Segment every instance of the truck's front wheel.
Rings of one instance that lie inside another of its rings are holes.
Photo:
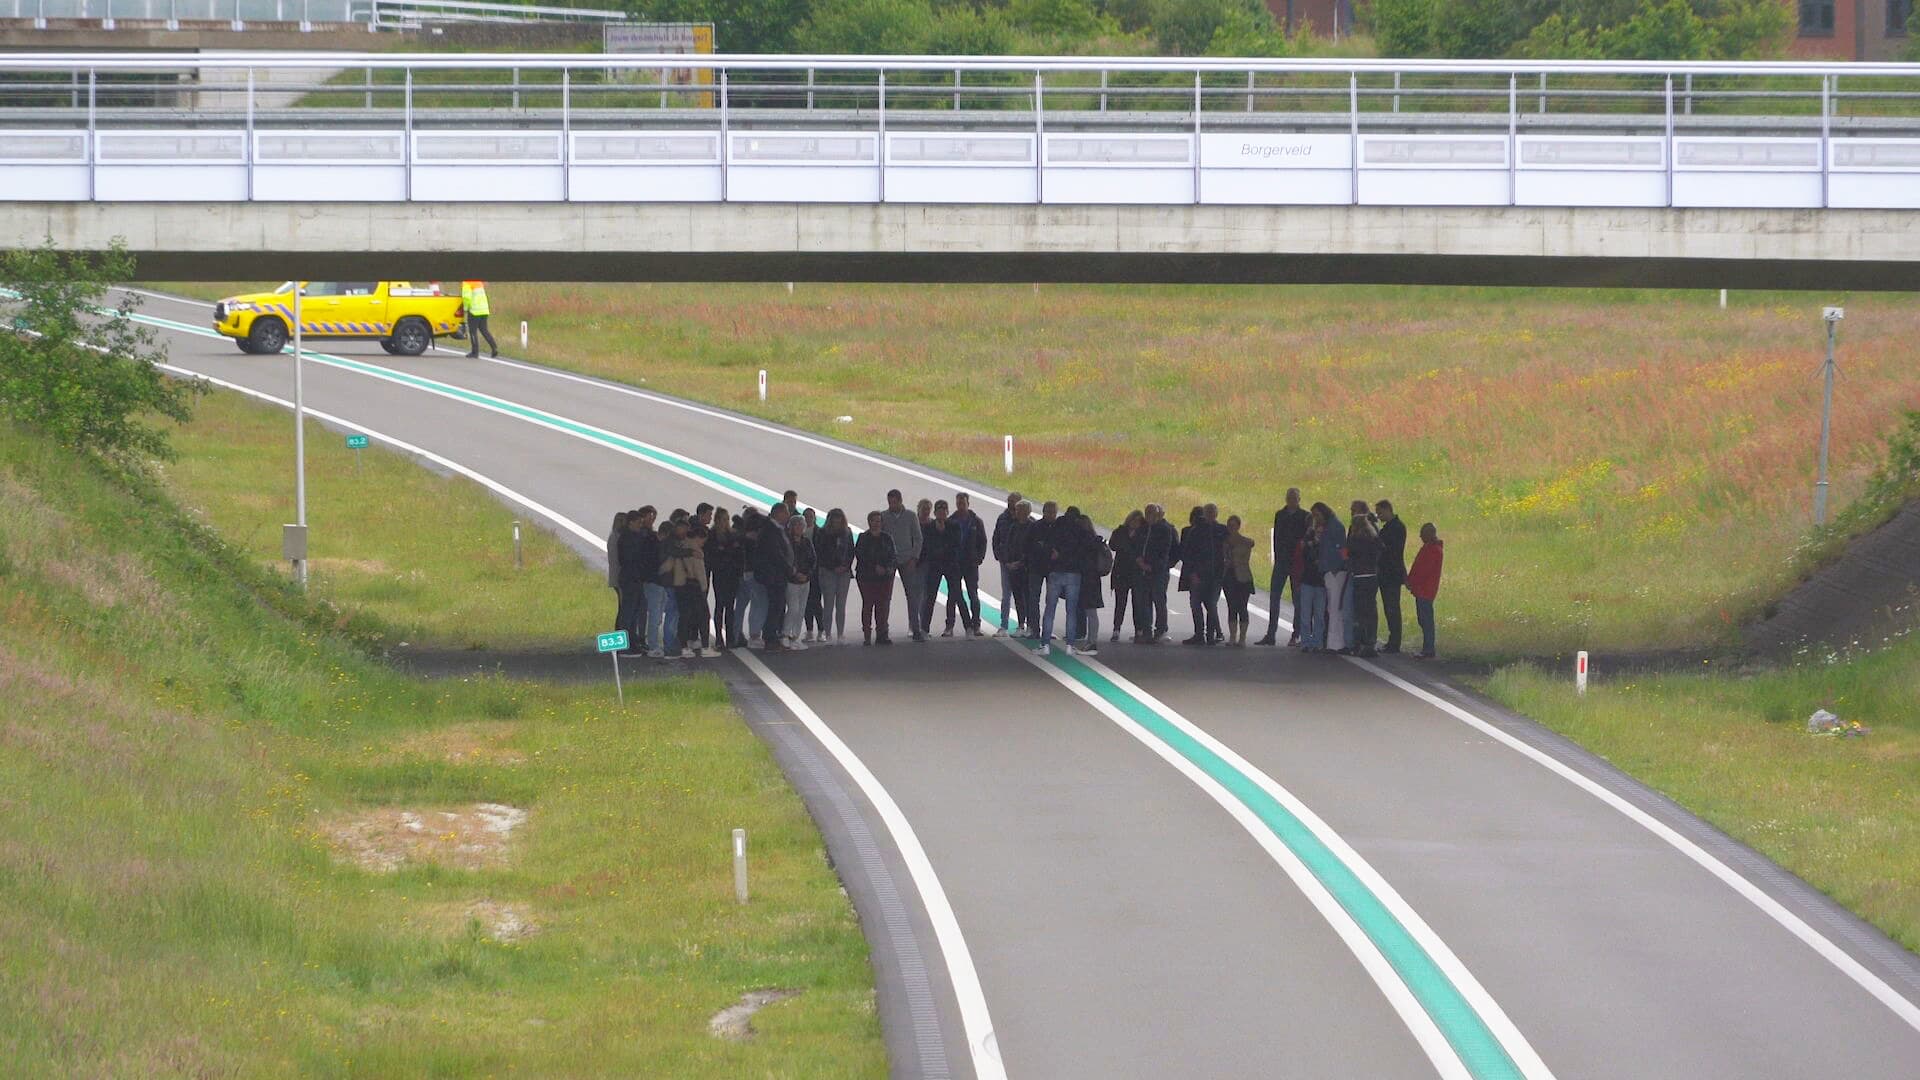
[[[287,344],[289,331],[286,323],[275,317],[262,317],[254,321],[250,328],[247,342],[251,347],[251,351],[257,354],[270,355],[279,353]]]
[[[395,327],[389,340],[391,347],[389,351],[399,355],[416,356],[423,354],[432,344],[433,335],[430,326],[424,319],[417,317],[410,317],[401,320]]]

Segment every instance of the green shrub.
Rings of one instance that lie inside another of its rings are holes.
[[[10,332],[0,332],[0,414],[71,448],[132,468],[170,454],[164,431],[147,420],[153,414],[186,422],[200,383],[170,379],[157,367],[167,359],[152,330],[134,323],[129,317],[139,305],[139,296],[125,292],[115,312],[103,314],[99,306],[111,282],[132,279],[135,264],[118,239],[107,253],[62,253],[49,241],[40,247],[0,253],[0,299]]]

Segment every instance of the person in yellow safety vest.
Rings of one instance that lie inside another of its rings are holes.
[[[463,280],[461,294],[466,317],[467,334],[470,345],[469,358],[477,358],[479,354],[479,340],[484,335],[492,357],[498,358],[498,348],[488,326],[490,309],[484,280]]]

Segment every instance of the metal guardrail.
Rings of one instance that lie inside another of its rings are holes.
[[[492,23],[577,22],[611,25],[632,20],[625,11],[584,8],[520,5],[453,0],[352,0],[347,21],[366,21],[371,29],[417,29],[426,25],[468,22]]]
[[[579,170],[629,168],[638,198],[657,198],[650,169],[706,170],[714,186],[687,198],[742,198],[748,176],[765,177],[777,197],[776,158],[820,198],[947,200],[952,191],[911,185],[948,166],[986,183],[1006,180],[999,201],[1059,201],[1075,190],[1125,202],[1124,179],[1161,193],[1147,201],[1289,200],[1260,190],[1253,172],[1213,175],[1212,170],[1300,169],[1260,180],[1296,193],[1310,172],[1320,200],[1427,199],[1436,191],[1524,206],[1534,190],[1587,200],[1580,205],[1704,205],[1719,177],[1773,206],[1920,206],[1920,64],[1330,60],[1201,58],[731,56],[530,54],[337,54],[236,52],[174,55],[48,54],[0,56],[0,137],[55,131],[80,142],[91,195],[95,173],[133,167],[114,153],[158,153],[165,133],[220,143],[209,167],[243,170],[249,199],[270,138],[282,169],[304,160],[287,140],[303,138],[338,149],[371,139],[384,148],[361,160],[402,176],[407,200],[424,170],[525,165],[524,172],[488,174],[487,184],[553,173],[552,183],[501,188],[502,198],[576,198]],[[1104,169],[1109,179],[1077,189],[1066,182]],[[300,85],[299,72],[325,72],[325,85]]]
[[[96,23],[103,29],[115,29],[122,23],[161,23],[171,30],[189,22],[225,24],[238,31],[251,23],[297,24],[305,31],[317,24],[363,23],[371,30],[402,29],[461,22],[518,23],[543,22],[620,23],[632,19],[623,11],[588,7],[531,6],[463,0],[0,0],[0,20],[32,20],[37,28],[46,28],[52,20]]]

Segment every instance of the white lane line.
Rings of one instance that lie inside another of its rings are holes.
[[[1436,963],[1481,1017],[1524,1075],[1531,1078],[1551,1077],[1550,1070],[1507,1014],[1444,941],[1374,867],[1298,797],[1198,725],[1102,662],[1078,655],[1075,659],[1103,676],[1128,695],[1145,704],[1259,786],[1309,828],[1380,900]],[[1040,660],[1023,649],[1018,649],[1036,663]],[[1222,788],[1218,797],[1233,797]],[[1273,831],[1261,824],[1270,837]]]
[[[897,803],[865,764],[790,687],[747,650],[734,654],[794,713],[853,780],[880,815],[902,858],[932,922],[962,1017],[972,1065],[979,1080],[1005,1080],[1006,1073],[999,1056],[991,1019],[974,963],[950,903],[925,850]],[[523,506],[592,545],[603,545],[604,538],[552,509],[454,460],[333,414],[309,408],[305,410],[315,418],[363,433],[378,441],[423,458],[478,483],[502,497]],[[294,403],[261,391],[171,365],[160,365],[162,370],[198,379],[291,410]]]
[[[1510,736],[1474,714],[1446,702],[1361,659],[1349,658],[1367,671],[1477,729],[1496,734],[1497,739],[1597,797],[1643,827],[1713,875],[1763,911],[1916,1029],[1920,1031],[1920,1008],[1856,961],[1844,949],[1779,904],[1737,871],[1681,835],[1550,756]],[[502,360],[493,362],[547,376],[590,385],[789,438],[945,487],[949,480],[856,449],[716,409],[704,407],[601,380],[534,365]],[[993,495],[959,484],[956,488],[983,502],[993,502]],[[1266,607],[1249,602],[1250,613],[1268,615]],[[1291,618],[1278,620],[1291,629]]]
[[[1466,710],[1378,666],[1356,658],[1350,658],[1365,671],[1469,725],[1566,779],[1653,833],[1738,893],[1854,981],[1915,1030],[1920,1032],[1920,1008],[1849,954],[1753,883],[1687,837],[1565,763]]]
[[[956,917],[925,852],[907,818],[877,778],[831,728],[789,686],[749,650],[736,650],[734,654],[790,709],[851,776],[877,810],[893,838],[920,892],[947,964],[960,1007],[972,1061],[980,1080],[1005,1080],[1006,1075],[976,970]]]
[[[1233,818],[1285,873],[1341,939],[1385,997],[1444,1080],[1473,1080],[1471,1071],[1375,943],[1297,855],[1249,807],[1172,746],[1143,729],[1111,703],[1034,652],[1004,637],[1002,643],[1134,738],[1204,792]]]

